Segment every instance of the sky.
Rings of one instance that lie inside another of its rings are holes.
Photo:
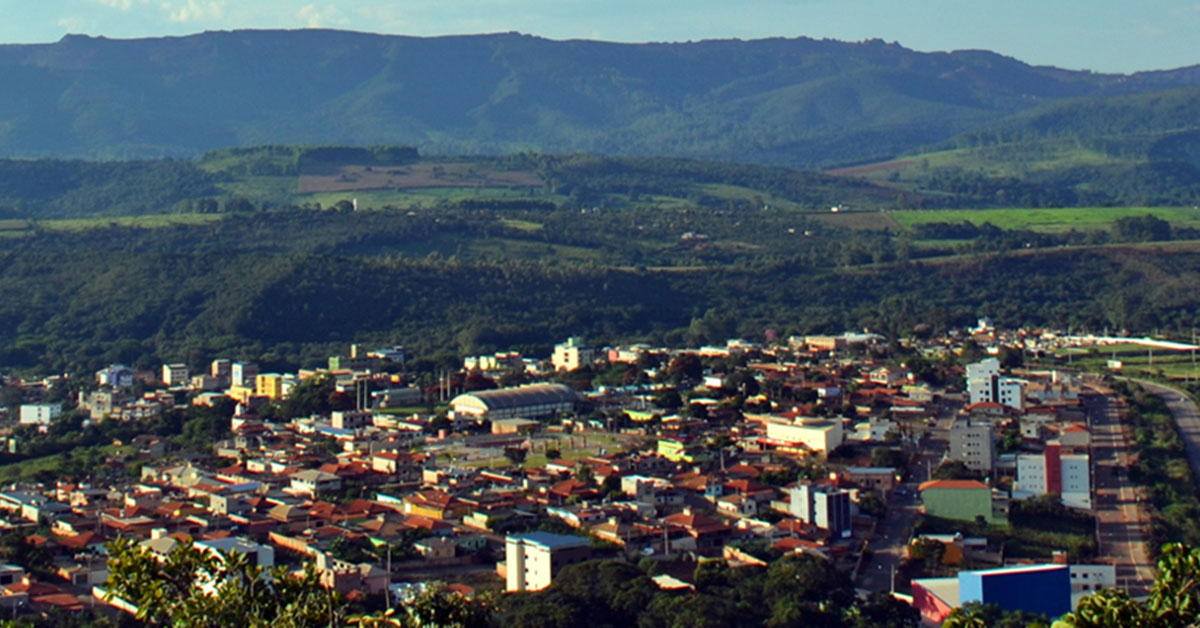
[[[806,37],[859,41],[876,38],[924,51],[967,49],[989,49],[1032,64],[1101,72],[1133,72],[1200,64],[1200,0],[438,0],[0,0],[0,43],[49,43],[68,33],[123,38],[187,35],[207,30],[326,28],[418,36],[515,31],[555,39],[581,38],[623,42],[676,41],[729,38]]]

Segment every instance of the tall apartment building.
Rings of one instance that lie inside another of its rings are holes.
[[[1090,510],[1092,506],[1090,478],[1090,456],[1085,453],[1063,453],[1059,441],[1049,441],[1042,453],[1021,454],[1017,456],[1017,476],[1013,492],[1013,497],[1022,498],[1053,494],[1059,494],[1063,504],[1072,507]]]
[[[507,537],[505,561],[506,586],[507,592],[535,591],[547,588],[552,582],[554,574],[564,566],[591,559],[591,549],[590,542],[582,537],[555,534],[544,532],[531,532]]]
[[[990,358],[980,362],[966,365],[966,377],[970,404],[989,402],[998,403],[1006,407],[1019,411],[1024,410],[1024,393],[1025,381],[1000,375],[1000,361],[995,358]]]
[[[994,463],[995,453],[995,439],[991,424],[986,422],[972,422],[969,418],[959,417],[954,422],[950,431],[949,459],[961,461],[970,469],[990,474]]]
[[[829,486],[814,485],[810,483],[802,483],[789,490],[789,512],[803,522],[831,532],[836,537],[848,537],[851,533],[850,494],[846,491]]]
[[[257,375],[260,373],[257,365],[252,363],[235,362],[231,366],[231,386],[249,388],[255,388]]]
[[[164,364],[162,368],[162,382],[168,386],[185,386],[189,384],[189,373],[187,365],[182,363],[177,363],[173,364]]]
[[[581,346],[579,337],[571,337],[564,343],[556,345],[551,360],[555,370],[564,371],[572,371],[591,364],[594,359],[594,353],[591,348]]]

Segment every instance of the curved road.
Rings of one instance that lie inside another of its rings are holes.
[[[1200,411],[1192,400],[1185,394],[1171,387],[1144,380],[1134,380],[1161,398],[1165,401],[1177,426],[1178,431],[1184,442],[1187,455],[1195,477],[1200,483]]]

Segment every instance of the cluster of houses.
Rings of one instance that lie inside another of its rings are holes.
[[[684,352],[638,345],[594,350],[575,337],[555,347],[549,366],[511,352],[466,358],[463,370],[485,378],[503,371],[547,375],[547,381],[515,387],[471,390],[450,398],[442,413],[395,414],[388,409],[424,404],[427,396],[379,367],[405,363],[399,347],[330,358],[327,368],[263,374],[253,364],[217,359],[200,375],[183,364],[164,364],[160,373],[143,373],[116,364],[95,374],[98,388],[78,395],[78,408],[94,420],[137,421],[185,404],[208,405],[224,395],[238,404],[227,433],[203,456],[171,451],[164,440],[148,439],[140,478],[124,484],[103,486],[63,479],[53,486],[16,486],[0,495],[6,528],[18,530],[50,556],[40,573],[58,573],[67,585],[86,586],[103,596],[105,542],[123,536],[164,557],[183,538],[219,553],[237,549],[263,565],[316,563],[323,585],[346,592],[396,590],[436,568],[447,580],[480,564],[495,565],[497,585],[514,592],[544,589],[561,567],[599,555],[644,558],[722,556],[731,561],[758,561],[743,548],[767,546],[784,553],[818,553],[852,570],[863,542],[876,527],[862,506],[869,499],[886,504],[906,472],[904,465],[872,465],[874,450],[912,451],[923,428],[957,407],[940,388],[916,381],[908,368],[875,358],[875,334],[796,337],[765,346],[739,341]],[[975,480],[931,481],[920,488],[927,513],[951,519],[1003,521],[1009,499],[1055,492],[1070,506],[1089,509],[1088,440],[1077,384],[1066,377],[1003,374],[995,358],[965,368],[968,401],[953,423],[949,456],[990,479],[1007,472],[1015,478],[1009,491]],[[309,377],[331,377],[355,407],[283,422],[263,419],[257,409],[282,400]],[[657,364],[646,369],[648,382],[591,391],[552,381],[552,374],[599,364]],[[0,567],[0,605],[32,584],[23,566]],[[21,408],[19,422],[48,427],[61,416],[61,404],[30,404]],[[677,389],[666,376],[674,362],[699,360],[704,369]],[[997,441],[1015,425],[1021,434],[1019,451],[998,452]],[[603,434],[608,447],[578,447],[591,434]],[[667,390],[680,392],[681,405],[659,407]],[[10,567],[18,584],[3,583]]]

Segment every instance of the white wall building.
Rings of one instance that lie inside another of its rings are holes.
[[[556,371],[572,371],[591,364],[594,360],[594,352],[591,348],[581,346],[579,337],[571,337],[564,343],[555,346],[551,362]]]
[[[1025,498],[1051,494],[1059,494],[1063,504],[1075,508],[1090,510],[1092,506],[1090,479],[1090,456],[1084,453],[1062,453],[1059,441],[1051,441],[1047,443],[1045,451],[1039,454],[1021,454],[1017,456],[1017,475],[1013,490],[1013,498]]]
[[[506,591],[511,592],[534,591],[544,589],[551,584],[555,573],[564,566],[588,560],[591,556],[590,542],[582,537],[555,534],[544,532],[532,532],[507,537],[505,560]]]
[[[19,423],[23,425],[48,425],[63,412],[61,405],[55,404],[24,404],[20,406]]]
[[[835,449],[844,442],[844,431],[840,419],[829,420],[823,419],[802,419],[793,422],[782,419],[771,419],[766,424],[766,438],[779,446],[788,447],[802,446],[812,451],[824,453]]]
[[[190,382],[188,368],[186,364],[180,363],[164,364],[162,368],[162,373],[161,378],[162,382],[168,386],[187,386]]]
[[[966,377],[970,404],[989,402],[999,403],[1004,406],[1020,411],[1024,410],[1024,390],[1026,382],[1019,379],[1001,376],[999,359],[990,358],[980,362],[966,365]]]

